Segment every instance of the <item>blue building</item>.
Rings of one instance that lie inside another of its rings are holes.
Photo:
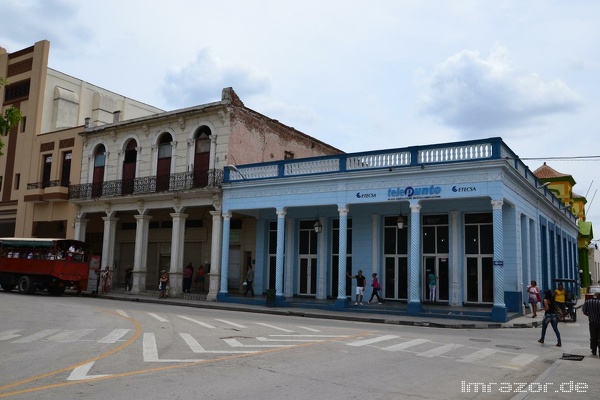
[[[230,166],[225,171],[222,208],[223,220],[220,301],[232,301],[232,292],[240,288],[240,283],[229,280],[232,265],[242,265],[238,261],[230,263],[231,245],[243,241],[255,267],[254,289],[258,294],[274,289],[278,305],[304,297],[327,303],[331,308],[344,309],[354,296],[354,282],[346,276],[360,269],[368,279],[374,271],[378,275],[386,301],[404,305],[407,314],[420,315],[429,301],[427,276],[432,273],[437,277],[435,307],[467,308],[473,306],[489,309],[487,316],[491,321],[504,322],[523,311],[528,281],[536,280],[541,289],[550,288],[554,277],[578,278],[577,241],[577,219],[564,204],[539,181],[513,151],[499,137],[479,140],[244,165]]]

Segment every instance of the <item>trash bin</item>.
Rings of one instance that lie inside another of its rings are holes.
[[[267,289],[266,292],[266,306],[269,307],[274,307],[276,304],[276,290],[274,289]]]

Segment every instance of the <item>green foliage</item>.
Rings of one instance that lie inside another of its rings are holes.
[[[4,115],[0,115],[0,135],[5,136],[9,134],[11,129],[18,125],[22,118],[20,110],[14,107],[10,107],[5,110]],[[0,88],[7,84],[6,78],[0,77]],[[0,156],[4,154],[2,150],[5,144],[0,140]]]

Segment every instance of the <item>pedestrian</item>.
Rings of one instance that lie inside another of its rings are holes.
[[[554,290],[554,299],[557,307],[559,311],[558,316],[560,320],[564,322],[565,320],[566,311],[565,298],[565,290],[562,284],[559,284],[557,288],[557,289]]]
[[[168,272],[167,274],[166,270],[161,270],[161,275],[159,279],[159,292],[160,290],[159,298],[166,298],[168,289],[169,277]]]
[[[198,290],[201,294],[204,290],[205,274],[206,272],[203,265],[200,265],[198,268],[197,274],[195,278],[195,282],[196,282],[198,286]]]
[[[246,284],[246,288],[245,290],[244,295],[245,297],[249,291],[251,293],[251,297],[254,297],[253,283],[254,279],[254,270],[252,265],[249,265],[248,268],[246,275],[246,281],[245,279]]]
[[[595,293],[595,297],[590,299],[586,300],[582,308],[584,315],[588,316],[589,322],[590,342],[590,346],[592,355],[596,356],[598,354],[597,352],[600,347],[600,293]]]
[[[532,309],[532,318],[536,318],[537,314],[538,302],[540,302],[540,297],[539,290],[537,286],[537,282],[532,280],[530,284],[530,285],[527,286],[528,300],[529,303]]]
[[[111,273],[108,266],[106,266],[104,271],[102,272],[101,276],[102,290],[102,294],[108,294],[111,285],[112,277]]]
[[[194,269],[191,262],[186,265],[186,266],[183,271],[183,281],[182,288],[184,293],[189,293],[191,292],[191,288]]]
[[[432,270],[428,276],[429,296],[430,303],[431,302],[435,302],[436,300],[437,277],[433,271]]]
[[[378,300],[378,304],[382,304],[382,300],[379,295],[379,292],[381,288],[379,282],[378,283],[377,273],[372,273],[372,284],[371,284],[373,291],[370,300],[367,302],[369,303],[374,300],[372,298],[376,296]]]
[[[126,282],[126,291],[131,291],[132,286],[133,270],[134,269],[129,266],[128,267],[126,270],[125,278]]]
[[[357,284],[356,289],[356,295],[355,306],[360,305],[358,304],[363,305],[362,300],[363,300],[365,285],[366,287],[366,277],[362,274],[362,270],[359,269],[357,275],[353,276],[347,273],[348,278],[356,279]]]
[[[556,346],[561,348],[561,338],[560,333],[557,326],[558,322],[556,311],[556,307],[554,299],[551,290],[545,290],[544,295],[543,304],[545,312],[544,318],[542,323],[542,327],[541,338],[537,341],[543,344],[544,342],[547,327],[550,322],[557,338],[557,342]]]

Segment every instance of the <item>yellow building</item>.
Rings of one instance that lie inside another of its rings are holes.
[[[82,142],[81,136],[86,120],[97,126],[120,120],[140,117],[163,112],[163,110],[124,97],[48,67],[50,43],[44,39],[30,47],[10,53],[0,46],[0,76],[6,78],[7,84],[0,93],[1,111],[12,106],[19,108],[23,116],[21,123],[8,136],[3,138],[5,155],[0,158],[0,236],[33,237],[53,237],[64,238],[73,236],[74,206],[68,202],[68,185],[79,183],[81,166]]]

